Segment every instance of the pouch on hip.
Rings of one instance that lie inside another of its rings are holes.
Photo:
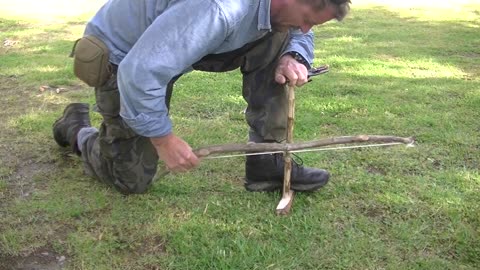
[[[74,58],[74,74],[81,80],[90,86],[95,87],[102,86],[112,74],[112,66],[109,61],[109,50],[105,43],[98,38],[90,35],[91,36],[86,36],[76,41],[74,45],[70,56]]]

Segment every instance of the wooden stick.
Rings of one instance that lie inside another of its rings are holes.
[[[279,215],[284,215],[288,214],[291,208],[293,202],[294,194],[290,187],[291,181],[292,165],[292,161],[290,151],[284,151],[284,179],[282,193],[282,197],[276,209],[276,213]],[[295,110],[295,86],[289,86],[286,83],[285,87],[285,91],[287,91],[288,99],[287,127],[286,143],[293,143],[294,114]]]
[[[402,143],[408,146],[414,146],[415,141],[413,137],[402,137],[378,135],[358,135],[356,136],[343,136],[326,138],[312,141],[296,143],[288,143],[284,144],[276,143],[260,143],[238,144],[226,144],[212,145],[198,148],[193,151],[198,157],[206,157],[212,155],[226,153],[246,153],[277,152],[282,152],[293,151],[317,148],[325,146],[342,144],[363,143]],[[156,173],[160,176],[155,176],[154,179],[160,178],[168,174],[169,170]]]
[[[381,135],[359,135],[355,136],[346,136],[326,138],[312,141],[296,143],[288,143],[284,144],[276,143],[260,143],[238,144],[228,144],[214,145],[198,148],[193,152],[199,157],[205,157],[211,155],[224,153],[245,152],[249,153],[260,152],[282,151],[283,152],[315,148],[332,145],[359,143],[392,143],[396,142],[406,144],[413,144],[415,140],[411,137],[383,136]]]

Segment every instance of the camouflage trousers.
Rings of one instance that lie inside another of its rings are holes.
[[[103,86],[95,88],[96,101],[98,112],[104,117],[99,131],[94,133],[87,138],[81,147],[82,156],[86,172],[92,175],[108,185],[113,186],[123,194],[140,193],[145,192],[151,184],[157,170],[159,156],[148,138],[138,135],[128,127],[119,115],[120,107],[120,101],[116,75],[113,75]],[[215,72],[223,72],[240,68],[243,75],[243,96],[247,102],[246,119],[252,132],[256,137],[266,141],[284,141],[286,130],[287,98],[282,85],[277,84],[274,80],[274,72],[280,57],[288,41],[288,33],[273,32],[261,39],[231,52],[206,56],[192,66],[196,70]],[[177,76],[168,84],[166,103],[168,108],[172,94],[174,82],[181,76]]]

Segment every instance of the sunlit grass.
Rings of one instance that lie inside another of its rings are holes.
[[[91,17],[94,12],[106,2],[105,0],[70,0],[66,1],[52,0],[39,1],[25,0],[17,0],[13,1],[5,0],[0,0],[0,18],[18,19],[22,21],[28,21],[40,23],[57,23],[75,18],[82,18],[86,19]]]
[[[399,78],[449,78],[466,76],[467,74],[457,67],[450,65],[446,65],[443,63],[439,63],[429,58],[425,59],[419,59],[413,60],[397,58],[393,59],[384,59],[385,55],[382,55],[377,58],[375,54],[369,58],[357,59],[344,56],[330,57],[331,61],[335,61],[337,67],[341,69],[344,72],[354,75],[382,76],[380,77],[389,76]]]

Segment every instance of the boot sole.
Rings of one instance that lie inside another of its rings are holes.
[[[256,182],[248,184],[249,183],[245,183],[245,186],[246,190],[253,192],[272,191],[278,190],[278,189],[282,188],[282,184],[278,182],[271,182],[265,181],[267,182]]]
[[[60,135],[56,132],[54,132],[54,139],[59,146],[64,147],[68,146],[68,143],[63,142],[62,140],[63,139],[59,137]],[[56,120],[53,125],[53,126],[54,131],[56,126],[61,124],[62,121],[64,121],[64,116],[62,116],[62,117]]]

